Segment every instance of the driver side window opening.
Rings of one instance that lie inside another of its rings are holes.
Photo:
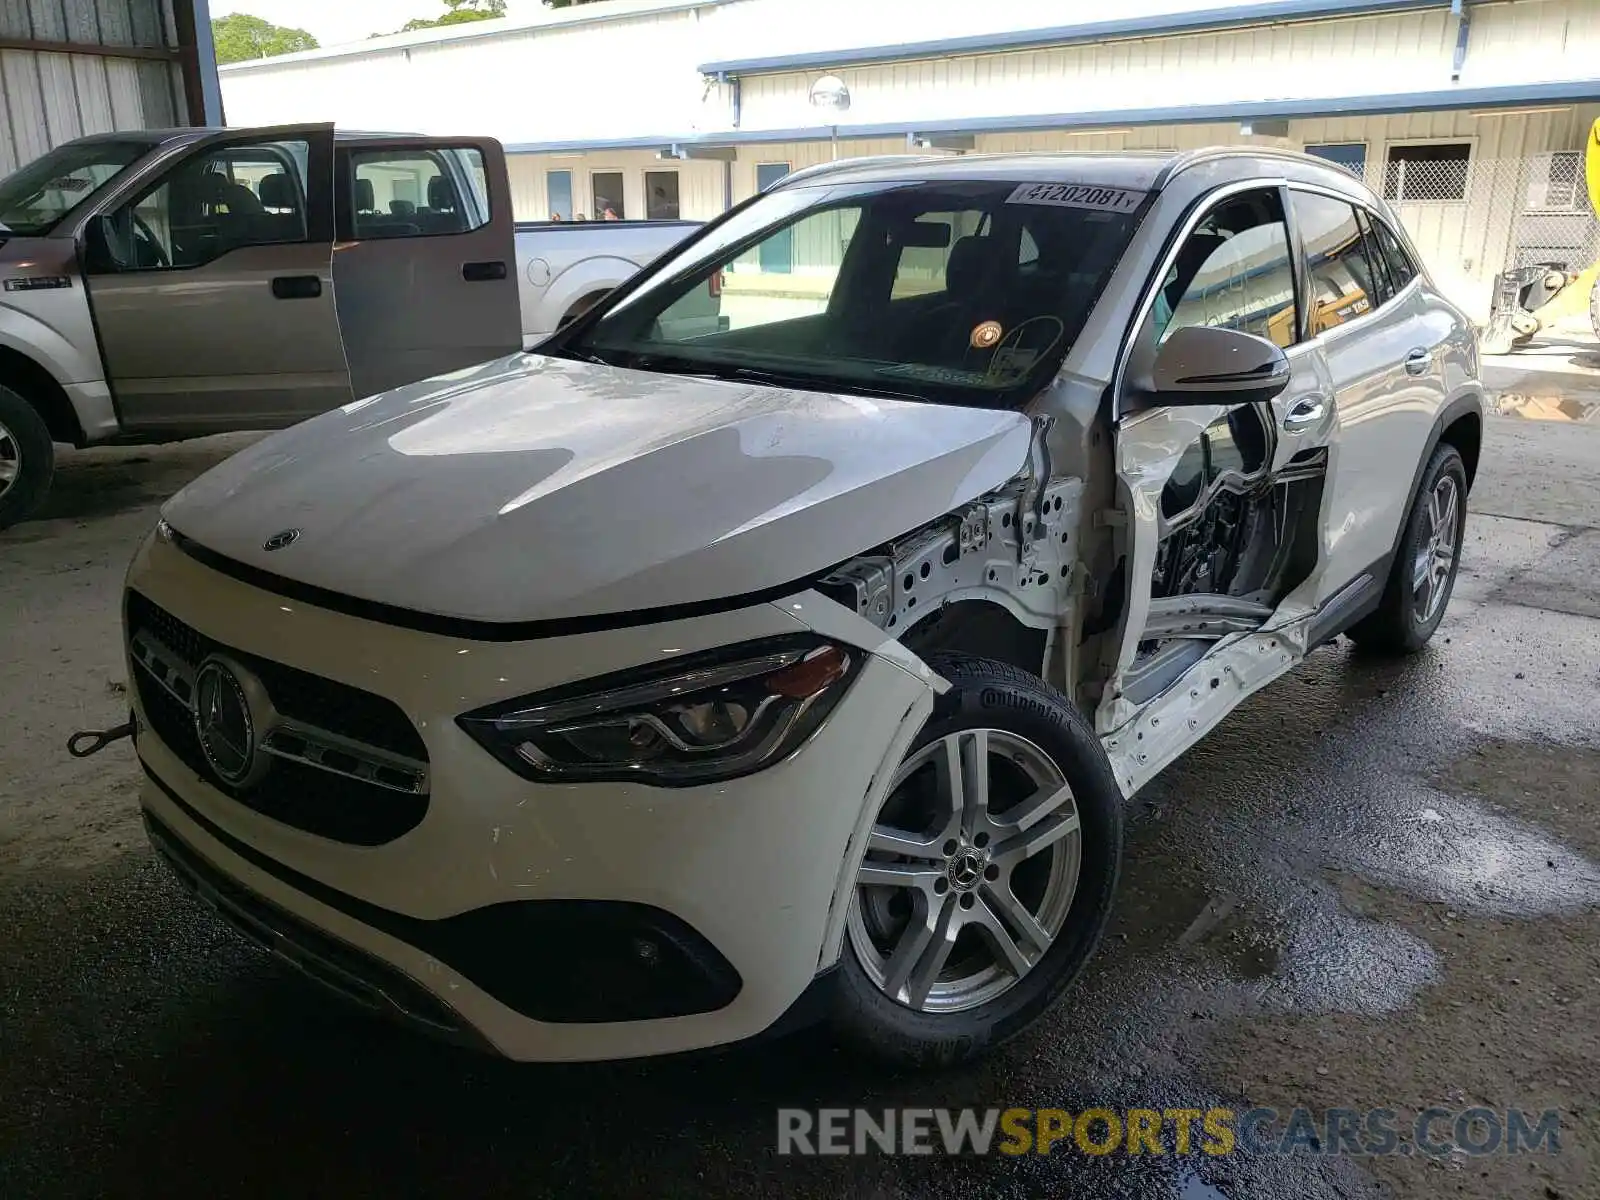
[[[1298,314],[1291,249],[1280,194],[1274,189],[1265,189],[1226,199],[1203,218],[1185,240],[1158,291],[1154,310],[1156,343],[1160,344],[1176,329],[1197,326],[1217,326],[1258,335],[1285,349],[1298,342]]]
[[[304,242],[307,238],[306,195],[303,165],[310,151],[303,141],[244,146],[224,146],[185,161],[147,193],[112,215],[105,226],[115,270],[126,271],[188,269],[202,266],[242,247]]]

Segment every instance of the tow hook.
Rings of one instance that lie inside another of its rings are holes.
[[[137,724],[131,719],[127,722],[107,730],[86,730],[77,732],[69,738],[67,745],[68,752],[73,758],[83,759],[93,756],[118,741],[134,736]]]

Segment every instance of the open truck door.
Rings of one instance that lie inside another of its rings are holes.
[[[333,262],[339,313],[355,395],[362,397],[518,352],[523,348],[512,205],[503,150],[494,139],[377,138],[367,135],[358,144],[338,148],[337,244]]]
[[[83,264],[106,373],[124,430],[145,435],[286,426],[349,401],[352,395],[333,287],[334,126],[317,124],[225,131],[195,142],[131,190],[109,196],[84,229]]]

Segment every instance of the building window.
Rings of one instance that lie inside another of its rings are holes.
[[[1367,151],[1366,143],[1348,143],[1313,144],[1305,146],[1305,152],[1340,166],[1359,178],[1363,178],[1365,174]]]
[[[646,217],[650,220],[679,220],[680,214],[679,177],[677,171],[646,171],[644,177],[646,197]]]
[[[624,187],[624,177],[621,171],[612,171],[591,173],[591,186],[593,205],[592,218],[598,220],[625,220]]]
[[[573,215],[572,194],[572,174],[570,170],[553,170],[546,173],[546,183],[548,216],[549,220],[570,221]]]
[[[1387,153],[1384,195],[1386,199],[1400,202],[1423,201],[1460,201],[1465,199],[1471,150],[1471,144],[1463,142],[1389,146]]]

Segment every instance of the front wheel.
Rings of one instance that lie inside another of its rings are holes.
[[[1118,876],[1122,838],[1121,795],[1097,736],[1066,698],[1035,677],[1002,663],[964,656],[929,656],[929,665],[952,684],[898,770],[872,828],[857,879],[835,998],[834,1026],[848,1041],[901,1066],[945,1066],[974,1058],[1026,1029],[1046,1012],[1083,969],[1105,929]]]
[[[0,530],[30,516],[45,499],[54,473],[54,447],[47,425],[30,403],[13,390],[0,385]]]

